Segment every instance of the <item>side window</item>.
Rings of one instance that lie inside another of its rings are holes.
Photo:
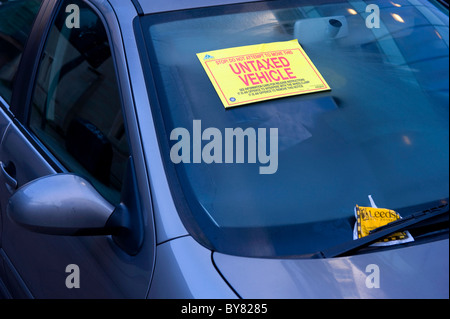
[[[121,186],[129,151],[126,137],[116,74],[106,31],[100,17],[88,6],[80,0],[64,1],[50,30],[41,59],[32,99],[31,113],[29,125],[31,129],[62,163],[69,170],[87,178],[108,200],[115,204],[119,203]],[[65,8],[70,4],[79,6],[79,27],[67,27],[66,22],[70,13],[66,13]]]
[[[41,4],[43,0],[18,0],[14,1],[0,1],[0,95],[6,102],[10,103],[13,89],[13,82],[26,41],[31,31],[32,26]]]

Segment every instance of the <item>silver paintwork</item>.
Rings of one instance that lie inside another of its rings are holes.
[[[134,8],[131,3],[119,0],[110,0],[116,14],[121,32],[127,35],[123,37],[123,47],[118,49],[123,50],[126,60],[122,60],[124,66],[128,67],[129,76],[130,82],[129,86],[133,95],[136,118],[139,125],[139,133],[141,137],[146,137],[141,139],[142,145],[152,196],[155,221],[157,232],[157,243],[165,242],[169,239],[189,234],[188,233],[181,221],[174,204],[165,173],[158,143],[145,83],[143,71],[140,61],[139,53],[137,49],[132,22],[136,15]]]
[[[56,174],[42,177],[32,181],[18,189],[10,198],[7,208],[7,214],[13,221],[22,226],[31,230],[47,234],[62,235],[74,235],[81,231],[94,230],[102,230],[106,225],[115,208],[99,194],[91,184],[84,179],[74,174]]]
[[[233,299],[237,297],[228,286],[213,266],[211,256],[212,252],[199,244],[189,235],[166,242],[158,246],[158,251],[153,282],[148,297],[157,299],[172,298],[200,298],[204,299],[219,298]]]
[[[449,265],[449,239],[415,246],[353,256],[328,259],[276,259],[248,258],[225,255],[220,253],[214,253],[213,258],[219,270],[242,298],[270,299],[275,298],[370,298],[392,299],[413,298],[449,298],[449,277],[448,273]],[[376,265],[379,269],[379,287],[373,287],[365,281],[371,281],[372,270],[368,265]],[[440,260],[435,260],[438,255]]]

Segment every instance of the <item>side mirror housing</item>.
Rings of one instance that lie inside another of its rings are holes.
[[[115,210],[114,206],[104,199],[88,181],[74,174],[56,174],[43,177],[30,182],[20,188],[11,196],[7,206],[7,215],[16,223],[32,231],[48,234],[59,235],[97,235],[114,234],[118,227],[111,225],[108,221]]]

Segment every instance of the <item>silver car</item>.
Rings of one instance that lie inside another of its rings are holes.
[[[0,0],[0,296],[6,298],[158,298],[205,299],[396,298],[449,298],[449,14],[447,2],[432,0],[354,1],[340,0],[214,1],[86,0]],[[226,313],[268,313],[270,304],[253,304],[246,308],[228,306],[215,310]],[[374,226],[361,235],[365,219]],[[192,308],[181,308],[180,313],[200,310]]]

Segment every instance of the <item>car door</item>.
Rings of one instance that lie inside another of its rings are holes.
[[[44,12],[46,6],[43,0],[17,0],[13,1],[2,1],[0,8],[0,141],[4,133],[11,123],[10,108],[12,97],[14,80],[16,77],[23,54],[26,42],[29,37],[33,24],[39,11]],[[5,287],[7,269],[6,264],[3,259],[4,253],[2,246],[2,236],[4,224],[4,212],[3,205],[0,205],[0,262],[0,280],[0,298],[10,296]],[[0,192],[1,204],[7,199],[8,195]],[[0,156],[0,167],[6,167],[3,163]],[[7,169],[14,169],[10,167]]]
[[[127,87],[126,74],[118,72],[118,63],[124,63],[123,55],[116,42],[118,29],[110,14],[108,19],[94,6],[86,1],[71,0],[67,1],[48,1],[48,8],[41,13],[42,23],[33,29],[30,37],[41,37],[41,41],[29,41],[20,68],[14,87],[11,102],[11,109],[0,114],[0,121],[3,132],[0,147],[0,188],[2,235],[1,252],[5,267],[3,280],[12,297],[59,298],[145,298],[147,293],[153,266],[154,252],[150,197],[142,161],[140,143],[135,134],[132,140],[129,132],[138,130],[129,113],[133,108]],[[58,223],[60,216],[51,214],[54,209],[64,211],[64,205],[71,218],[61,218],[63,222],[86,218],[79,215],[76,206],[84,199],[73,200],[74,191],[70,183],[55,185],[53,176],[76,176],[82,185],[90,184],[96,198],[100,198],[116,217],[122,224],[112,230],[84,232],[50,231],[39,226],[25,227],[13,216],[27,213],[28,207],[23,212],[11,209],[12,203],[19,202],[27,207],[33,205],[41,219],[47,218],[49,223]],[[38,189],[37,198],[26,199],[24,189],[31,188]],[[113,10],[104,5],[101,10]]]

